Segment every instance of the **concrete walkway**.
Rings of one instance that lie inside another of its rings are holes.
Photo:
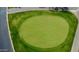
[[[29,8],[31,7],[24,8],[26,7],[21,7],[23,8],[14,8],[8,9],[8,14],[20,12],[26,11],[37,10],[48,10],[50,9],[46,7],[46,8],[34,7]]]

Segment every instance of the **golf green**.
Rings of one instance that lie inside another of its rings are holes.
[[[19,30],[20,37],[22,37],[26,43],[27,43],[33,46],[43,48],[50,48],[55,47],[59,45],[65,41],[68,33],[69,27],[69,26],[67,22],[66,20],[65,22],[65,19],[61,17],[57,16],[45,15],[41,15],[43,16],[38,16],[32,17],[26,20],[21,26]]]
[[[78,22],[76,17],[75,16],[75,15],[68,11],[63,11],[59,12],[55,11],[43,10],[36,10],[32,11],[29,11],[21,12],[10,14],[9,13],[8,19],[9,27],[12,40],[15,51],[20,52],[52,52],[50,51],[55,52],[63,52],[67,51],[65,52],[71,51],[72,46],[76,30]]]

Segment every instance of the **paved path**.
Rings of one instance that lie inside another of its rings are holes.
[[[44,8],[36,7],[38,8],[34,7],[29,8],[31,7],[24,8],[26,7],[21,7],[23,8],[12,8],[8,10],[8,14],[19,12],[27,11],[36,10],[49,10],[49,8]]]
[[[78,20],[78,25],[76,33],[73,44],[72,49],[71,51],[75,52],[79,51],[79,10],[75,10],[77,11],[71,11],[77,16]]]

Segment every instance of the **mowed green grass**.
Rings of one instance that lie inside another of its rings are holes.
[[[19,30],[20,37],[22,37],[25,42],[31,45],[40,48],[38,47],[43,48],[50,48],[55,47],[59,45],[65,41],[69,30],[69,24],[68,24],[66,20],[65,22],[65,19],[61,17],[57,16],[45,15],[41,15],[43,16],[38,16],[32,17],[26,20],[21,26]]]
[[[60,12],[51,11],[53,12],[46,10],[48,11],[44,10],[39,11],[41,10],[36,11],[36,10],[34,11],[29,11],[17,13],[11,14],[10,13],[8,17],[9,19],[9,24],[10,32],[13,44],[15,51],[22,52],[52,52],[50,51],[55,52],[64,52],[71,51],[72,46],[76,30],[78,22],[76,17],[75,16],[75,15],[70,12],[66,11],[62,12],[64,11]]]

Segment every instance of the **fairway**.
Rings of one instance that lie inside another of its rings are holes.
[[[57,16],[45,15],[40,15],[42,16],[38,16],[32,17],[26,20],[21,26],[19,30],[20,37],[22,37],[26,43],[27,43],[33,46],[43,48],[50,48],[55,47],[59,45],[65,41],[68,33],[69,27],[68,22],[67,24],[67,20],[66,22],[65,19],[61,17]]]

